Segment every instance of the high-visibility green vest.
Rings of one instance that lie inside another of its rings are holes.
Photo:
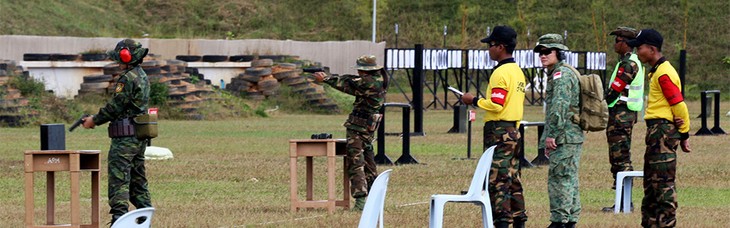
[[[609,102],[608,107],[610,108],[614,106],[619,100],[625,101],[629,110],[636,111],[641,111],[643,106],[644,90],[644,69],[636,54],[632,52],[628,60],[635,62],[638,68],[639,68],[637,73],[634,78],[630,84],[625,87],[628,89],[628,97],[621,95],[614,101]],[[613,82],[616,76],[619,67],[622,61],[619,61],[616,66],[609,81],[609,82]]]

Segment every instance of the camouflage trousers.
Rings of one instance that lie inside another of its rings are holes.
[[[608,124],[606,132],[607,140],[609,148],[609,161],[611,165],[611,169],[610,170],[613,176],[613,181],[612,188],[615,188],[615,181],[617,173],[623,171],[633,171],[631,159],[631,138],[633,126],[636,122],[637,116],[637,112],[629,110],[625,104],[621,105],[618,104],[609,109],[609,115]]]
[[[495,122],[489,121],[484,128],[484,149],[496,145],[491,166],[488,191],[490,195],[493,217],[494,222],[505,222],[512,223],[515,221],[526,221],[527,219],[519,166],[520,155],[519,154],[519,141],[521,137],[520,132],[516,130],[514,122]]]
[[[146,141],[142,141],[138,140],[134,137],[122,137],[120,138],[112,138],[111,147],[108,156],[108,195],[110,208],[110,214],[116,217],[124,214],[128,212],[128,202],[130,202],[137,208],[151,207],[151,200],[146,177],[144,164],[145,160],[144,156]]]
[[[350,129],[347,129],[347,160],[349,167],[348,173],[350,178],[351,183],[350,190],[353,197],[360,197],[367,196],[374,180],[377,176],[376,163],[375,165],[373,148],[372,144],[373,138],[372,136],[373,132],[363,132]]]
[[[547,184],[550,204],[550,210],[551,214],[550,221],[562,223],[574,222],[578,222],[581,210],[581,206],[579,192],[579,177],[578,170],[582,147],[582,144],[559,144],[556,149],[550,153],[549,158],[548,185]]]
[[[642,217],[642,221],[641,225],[644,227],[674,227],[676,224],[676,210],[678,206],[676,198],[675,182],[676,160],[676,151],[680,142],[680,136],[674,124],[667,121],[664,123],[654,124],[647,127],[647,134],[645,140],[647,145],[644,157],[644,180],[643,178],[644,196],[641,207]]]

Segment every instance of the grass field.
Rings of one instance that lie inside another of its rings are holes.
[[[157,209],[153,223],[155,227],[355,227],[361,214],[340,209],[330,216],[325,210],[303,210],[293,213],[289,209],[288,139],[308,138],[312,133],[330,132],[337,138],[344,138],[343,121],[346,115],[293,115],[272,112],[269,118],[254,117],[227,121],[161,121],[160,138],[153,140],[153,145],[171,148],[175,156],[173,160],[147,161],[147,168],[154,205]],[[428,202],[430,195],[438,193],[456,194],[467,188],[477,160],[453,159],[466,157],[466,134],[447,134],[452,122],[452,111],[426,110],[424,127],[427,137],[411,137],[411,154],[422,164],[395,166],[379,166],[377,170],[394,169],[388,189],[385,210],[385,225],[389,227],[428,227]],[[725,227],[730,221],[730,166],[726,149],[730,146],[727,135],[690,138],[694,152],[678,154],[677,186],[679,203],[677,227]],[[604,133],[587,133],[580,167],[582,214],[579,227],[638,227],[640,222],[641,178],[634,182],[634,202],[638,211],[627,215],[604,214],[599,210],[614,203]],[[22,227],[24,219],[23,172],[23,150],[39,148],[39,127],[5,128],[0,130],[0,205],[0,227]],[[522,170],[529,219],[527,227],[544,227],[548,225],[549,211],[546,183],[547,167]],[[66,134],[68,149],[89,149],[102,150],[102,169],[106,170],[106,154],[110,143],[106,136],[106,126],[93,130],[80,130]],[[446,204],[445,227],[477,227],[481,225],[479,208],[470,204]],[[68,173],[57,176],[57,222],[69,223]],[[632,159],[636,168],[641,169],[643,160],[645,125],[641,121],[635,127]],[[45,216],[45,185],[44,175],[36,174],[36,224],[41,224]],[[526,155],[531,160],[536,154],[536,130],[530,127],[526,132]],[[386,140],[387,153],[394,161],[401,154],[400,139],[390,135]],[[400,112],[388,109],[386,132],[400,132]],[[101,210],[103,224],[109,221],[106,188],[106,172],[102,171]],[[473,159],[481,155],[481,123],[474,123]],[[527,106],[525,120],[542,122],[541,106]],[[324,198],[324,175],[316,176],[315,198]],[[699,102],[689,102],[692,117],[699,115]],[[723,111],[721,127],[730,131],[730,122]],[[88,181],[83,181],[82,199],[89,198]],[[315,159],[315,172],[323,172],[323,159]],[[691,134],[700,128],[700,120],[693,117]],[[82,201],[82,216],[89,212],[89,200]],[[478,111],[478,119],[483,118],[483,112]],[[721,107],[729,107],[727,101]],[[87,180],[87,173],[81,180]]]

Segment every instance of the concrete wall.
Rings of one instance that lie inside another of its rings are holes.
[[[245,40],[216,40],[194,39],[158,39],[142,38],[137,40],[150,49],[150,53],[160,55],[164,59],[173,59],[178,55],[249,55],[253,54],[268,55],[291,55],[298,56],[303,59],[320,62],[325,66],[329,66],[332,73],[356,73],[353,67],[357,57],[367,54],[375,55],[378,59],[379,64],[383,65],[385,42],[373,43],[369,41],[342,41],[310,42],[287,40],[267,40],[263,39]],[[94,49],[110,50],[123,38],[94,38],[0,35],[0,59],[14,60],[18,62],[22,61],[24,53],[52,53],[75,54]]]

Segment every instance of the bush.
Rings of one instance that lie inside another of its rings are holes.
[[[11,79],[8,84],[11,87],[19,90],[23,96],[27,97],[34,96],[39,96],[43,94],[45,90],[45,86],[43,81],[35,79],[31,77],[25,76],[16,76]]]
[[[162,106],[166,104],[169,93],[167,85],[164,84],[157,81],[151,81],[150,88],[150,98],[149,102],[150,102],[149,106]]]

